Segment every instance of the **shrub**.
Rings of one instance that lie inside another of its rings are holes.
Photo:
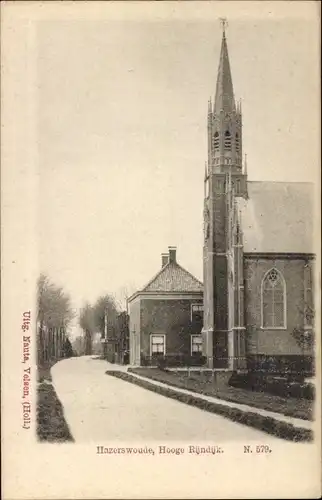
[[[200,354],[197,353],[193,355],[187,354],[168,354],[164,356],[147,356],[141,353],[141,366],[156,366],[162,369],[168,367],[168,368],[175,367],[200,366],[204,366],[206,362],[206,358]]]
[[[270,374],[252,373],[251,372],[246,374],[240,374],[234,373],[229,380],[229,385],[238,388],[244,388],[261,392],[265,392],[282,397],[292,397],[298,399],[302,399],[315,400],[315,390],[313,384],[294,381],[294,379],[282,378],[276,378]]]
[[[166,360],[163,356],[157,359],[157,366],[161,371],[165,371],[166,365],[167,367]]]

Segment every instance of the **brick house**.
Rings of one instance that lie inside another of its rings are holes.
[[[298,371],[309,365],[313,355],[312,342],[302,342],[298,334],[313,338],[314,303],[313,298],[313,267],[314,263],[313,236],[313,185],[305,182],[248,181],[246,158],[242,160],[242,107],[235,102],[226,37],[224,31],[222,41],[214,103],[208,102],[208,160],[205,173],[204,200],[204,305],[203,352],[207,359],[207,366],[219,369],[244,371],[252,367],[270,366],[272,370],[277,366],[289,369],[290,365],[297,364]]]
[[[202,338],[201,334],[203,318],[203,284],[186,270],[179,265],[176,258],[176,248],[169,246],[169,254],[162,254],[161,269],[149,282],[145,287],[135,293],[128,299],[130,322],[130,364],[137,365],[155,365],[160,358],[166,358],[167,363],[177,365],[181,363],[188,364],[202,364]]]

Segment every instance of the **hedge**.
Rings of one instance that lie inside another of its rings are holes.
[[[157,366],[160,370],[172,367],[177,367],[200,366],[204,366],[206,362],[206,357],[203,356],[196,353],[197,354],[192,355],[188,354],[169,354],[161,356],[148,356],[141,354],[141,366]]]
[[[286,440],[297,442],[313,441],[313,432],[307,429],[295,427],[291,424],[269,417],[258,414],[259,413],[250,412],[217,403],[207,401],[201,398],[158,385],[149,382],[123,372],[113,371],[106,371],[106,374],[123,380],[132,383],[141,387],[183,403],[196,407],[203,410],[223,416],[235,422],[249,426]]]
[[[268,375],[250,373],[245,375],[233,374],[229,382],[232,387],[250,389],[255,391],[264,392],[279,396],[288,398],[289,397],[300,399],[315,400],[315,390],[313,385],[308,383],[302,383],[281,378],[277,379]]]

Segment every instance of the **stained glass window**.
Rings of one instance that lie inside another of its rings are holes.
[[[286,305],[285,301],[286,297],[286,289],[284,279],[280,272],[276,269],[272,269],[263,277],[262,288],[262,324],[263,328],[286,328]]]

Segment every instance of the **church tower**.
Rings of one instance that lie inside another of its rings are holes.
[[[247,197],[247,178],[246,167],[242,165],[242,115],[241,104],[235,102],[225,29],[226,21],[222,20],[223,32],[214,103],[208,101],[208,161],[205,168],[204,217],[204,314],[203,337],[203,352],[207,359],[207,365],[212,368],[231,370],[240,369],[244,366],[244,339],[240,336],[244,329],[243,292],[243,263],[242,236],[236,201],[236,197]]]

